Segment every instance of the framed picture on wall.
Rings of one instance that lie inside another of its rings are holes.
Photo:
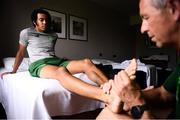
[[[88,36],[87,33],[88,33],[87,28],[88,30],[87,25],[87,19],[81,18],[76,16],[70,15],[69,18],[69,39],[72,40],[77,40],[86,41],[88,40]]]
[[[63,38],[63,39],[67,38],[66,35],[67,37],[66,30],[66,14],[52,10],[45,8],[43,9],[47,11],[50,13],[51,17],[51,29],[57,33],[58,37],[59,38]]]

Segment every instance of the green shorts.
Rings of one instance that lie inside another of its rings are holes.
[[[40,77],[40,72],[43,67],[47,65],[61,66],[66,67],[68,65],[69,61],[67,59],[54,57],[52,58],[46,58],[38,60],[30,64],[29,69],[30,74],[35,77]]]

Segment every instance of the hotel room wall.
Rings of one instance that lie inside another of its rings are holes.
[[[88,41],[86,42],[82,41],[78,41],[66,39],[59,39],[56,45],[56,49],[57,55],[61,57],[65,57],[73,59],[77,59],[86,57],[95,58],[104,58],[113,60],[117,61],[121,61],[132,58],[135,54],[135,42],[134,38],[129,30],[129,20],[128,16],[110,9],[105,8],[99,5],[97,5],[92,2],[82,0],[25,0],[27,1],[21,0],[13,0],[9,1],[3,0],[3,6],[4,6],[2,10],[3,14],[3,23],[2,25],[3,31],[1,43],[1,51],[3,51],[3,57],[10,56],[15,56],[18,46],[19,32],[24,28],[31,26],[30,15],[31,11],[35,8],[40,6],[44,7],[61,12],[66,13],[67,17],[70,14],[88,19]],[[103,56],[99,56],[100,53]]]

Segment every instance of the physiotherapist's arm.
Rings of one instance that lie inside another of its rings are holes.
[[[174,102],[175,98],[175,95],[174,95],[166,90],[163,85],[160,87],[149,90],[141,92],[143,93],[143,96],[145,100],[148,105],[149,107],[150,105],[151,113],[152,113],[154,117],[159,118],[167,118],[169,114],[170,114],[173,109],[175,101]]]
[[[148,90],[142,91],[143,95],[143,96],[148,104],[151,106],[158,106],[159,108],[159,105],[163,105],[165,104],[166,106],[171,104],[167,104],[170,103],[175,99],[175,96],[169,92],[163,87],[165,86],[162,86],[160,87]]]

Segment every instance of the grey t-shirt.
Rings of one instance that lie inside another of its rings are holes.
[[[56,33],[55,32],[51,32],[47,33],[38,32],[33,28],[27,28],[25,29],[20,32],[20,36],[19,43],[25,46],[27,46],[27,49],[30,60],[31,63],[36,61],[40,59],[51,57],[53,57],[55,56],[55,52],[54,49],[57,38],[58,38]]]

